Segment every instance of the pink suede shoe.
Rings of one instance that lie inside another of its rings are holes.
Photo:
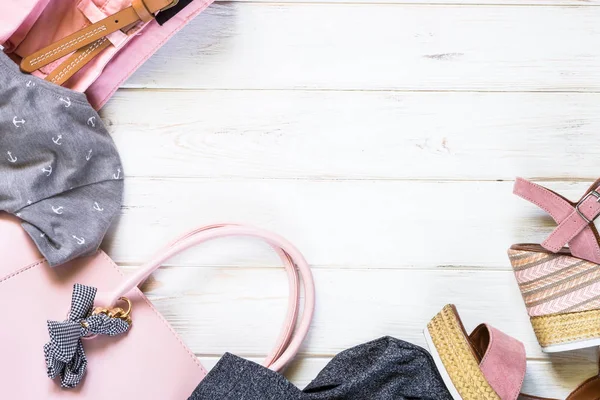
[[[523,344],[517,340],[486,324],[480,324],[469,336],[466,332],[454,305],[448,305],[430,321],[425,331],[426,340],[437,367],[454,400],[549,400],[538,397],[520,394],[521,387],[525,376],[526,364],[526,354]],[[567,398],[567,400],[600,400],[600,375],[586,381]]]
[[[559,352],[600,345],[600,238],[593,222],[600,214],[600,180],[595,182],[578,202],[572,202],[550,190],[518,177],[515,183],[514,193],[540,207],[550,214],[558,226],[542,244],[514,244],[508,252],[513,269],[527,308],[531,323],[544,352]]]

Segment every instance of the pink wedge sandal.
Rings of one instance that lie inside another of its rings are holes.
[[[526,355],[524,345],[517,340],[486,324],[479,325],[469,336],[466,332],[454,305],[448,305],[430,321],[424,332],[428,346],[438,369],[454,400],[550,400],[520,393],[526,370]],[[585,380],[566,400],[600,400],[600,375]]]
[[[534,330],[543,351],[548,353],[572,350],[600,345],[600,265],[600,238],[593,222],[600,214],[600,180],[596,181],[586,192],[578,202],[572,202],[550,190],[518,177],[513,190],[515,194],[535,204],[550,214],[558,226],[542,244],[518,244],[511,247],[508,254]]]

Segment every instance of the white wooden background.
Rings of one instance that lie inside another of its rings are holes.
[[[386,334],[424,345],[421,331],[426,323],[445,303],[456,302],[469,329],[484,320],[525,341],[530,361],[525,389],[533,394],[560,397],[596,371],[594,350],[545,356],[536,343],[505,253],[511,242],[540,241],[554,225],[541,211],[511,195],[512,180],[518,175],[532,178],[575,198],[600,174],[600,0],[551,0],[298,0],[217,2],[184,29],[139,70],[101,111],[121,152],[127,175],[125,201],[121,216],[103,246],[125,268],[135,268],[163,244],[186,229],[223,220],[248,223],[276,231],[297,244],[313,267],[317,288],[317,307],[312,330],[296,362],[285,374],[302,387],[339,351]],[[154,275],[145,288],[152,300],[206,365],[211,367],[226,350],[258,361],[274,342],[285,309],[286,281],[274,257],[262,243],[231,239],[205,245],[180,257]]]

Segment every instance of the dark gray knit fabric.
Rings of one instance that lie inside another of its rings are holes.
[[[302,392],[281,375],[252,362],[227,353],[198,386],[189,400],[368,400],[417,400],[452,400],[429,353],[418,346],[390,337],[383,338],[346,350],[335,357]]]
[[[14,214],[22,220],[23,226],[51,265],[61,264],[74,258],[94,252],[100,244],[111,222],[120,210],[123,191],[123,173],[120,159],[112,139],[104,127],[100,117],[87,101],[85,95],[20,72],[19,67],[0,50],[0,210]]]

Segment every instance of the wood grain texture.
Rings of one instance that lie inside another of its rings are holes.
[[[168,240],[198,225],[227,221],[248,223],[278,232],[296,244],[311,263],[317,286],[317,308],[312,330],[297,360],[285,373],[297,386],[306,386],[338,351],[388,334],[423,346],[422,328],[445,303],[457,303],[468,330],[485,321],[524,341],[529,359],[524,391],[535,395],[563,398],[581,381],[596,372],[597,352],[590,350],[547,356],[538,347],[506,256],[506,247],[515,242],[540,242],[555,225],[541,210],[511,195],[512,181],[517,175],[533,178],[575,200],[598,174],[600,52],[599,1],[541,0],[428,0],[425,4],[407,0],[281,0],[240,0],[214,4],[159,51],[123,87],[101,113],[121,153],[127,178],[124,203],[119,221],[112,227],[103,246],[128,272],[133,270]],[[258,362],[274,342],[286,308],[287,284],[276,257],[260,242],[237,238],[210,242],[172,259],[143,286],[146,293],[208,368],[227,350]]]
[[[530,358],[549,360],[548,356],[542,353],[533,334],[512,272],[504,271],[485,272],[477,271],[430,270],[317,268],[313,271],[318,291],[318,307],[309,337],[301,350],[303,354],[313,356],[332,356],[352,346],[386,335],[398,337],[416,344],[425,345],[422,332],[428,321],[447,303],[455,303],[468,330],[485,321],[513,336],[521,338],[525,344]],[[257,267],[164,268],[154,275],[153,289],[146,291],[154,303],[197,354],[216,355],[229,351],[245,355],[264,354],[274,344],[286,310],[287,288],[285,273],[278,269]],[[559,358],[592,361],[586,351],[555,356]],[[241,332],[252,331],[252,335],[241,337]],[[461,293],[468,294],[468,298],[461,298]]]
[[[122,91],[106,106],[102,114],[123,155],[128,177],[172,177],[290,179],[330,180],[335,179],[387,180],[391,179],[478,180],[514,179],[516,175],[570,179],[594,180],[598,172],[597,156],[600,152],[600,95],[587,93],[433,93],[297,91]]]
[[[595,349],[549,356],[541,353],[527,319],[512,272],[451,271],[353,270],[323,269],[315,269],[319,305],[312,328],[298,361],[286,374],[297,384],[304,387],[334,354],[352,346],[386,335],[399,337],[424,347],[422,331],[429,318],[447,301],[455,301],[469,331],[484,320],[510,334],[524,340],[530,360],[526,389],[535,394],[558,396],[557,388],[573,388],[585,377],[597,372]],[[275,339],[285,312],[287,292],[285,276],[282,270],[257,268],[179,268],[159,269],[147,293],[160,312],[170,321],[186,343],[210,366],[226,351],[260,361],[259,354],[265,354]]]
[[[121,217],[106,245],[114,260],[126,264],[138,264],[148,258],[155,249],[187,230],[201,225],[227,221],[253,224],[279,233],[295,243],[313,265],[365,268],[480,268],[510,270],[506,250],[511,244],[519,242],[541,242],[555,226],[552,220],[534,206],[512,195],[512,182],[476,181],[313,181],[291,180],[226,180],[187,178],[136,178],[127,180],[125,201]],[[227,239],[221,242],[209,243],[197,251],[193,250],[172,261],[169,265],[244,265],[244,260],[250,263],[276,261],[265,246],[246,240]],[[587,189],[587,182],[550,182],[550,186],[574,200]],[[245,250],[236,260],[224,258],[233,248]]]
[[[531,91],[598,91],[600,79],[600,7],[420,6],[416,5],[318,4],[225,3],[214,5],[192,22],[139,70],[125,85],[130,88],[277,89],[376,90]]]

